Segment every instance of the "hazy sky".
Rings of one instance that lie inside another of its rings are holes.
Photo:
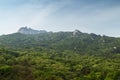
[[[40,29],[38,30],[44,29],[48,31],[72,31],[76,29],[78,29],[83,32],[93,33],[102,34],[113,36],[120,36],[120,0],[0,0],[0,35],[2,34],[6,34],[16,32],[19,28],[24,26],[28,26],[34,29]]]

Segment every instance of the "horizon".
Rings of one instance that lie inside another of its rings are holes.
[[[120,25],[120,15],[119,17],[120,11],[120,1],[118,0],[75,0],[26,0],[28,1],[20,0],[1,0],[0,3],[0,24],[1,26],[0,31],[0,35],[7,34],[15,33],[19,28],[23,26],[27,26],[33,29],[38,30],[43,30],[56,32],[63,31],[73,31],[76,29],[80,30],[82,32],[89,33],[93,33],[97,34],[110,36],[115,37],[120,37],[120,31],[119,33]]]

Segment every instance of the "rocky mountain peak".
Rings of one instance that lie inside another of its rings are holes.
[[[35,30],[26,26],[25,27],[21,27],[18,31],[18,33],[27,34],[36,34],[45,33],[47,31],[43,30]]]
[[[73,31],[73,36],[76,36],[82,33],[80,31],[76,29],[77,30]]]

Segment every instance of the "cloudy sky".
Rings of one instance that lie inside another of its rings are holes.
[[[28,26],[34,29],[44,30],[51,31],[72,31],[76,29],[78,29],[83,32],[101,34],[103,34],[111,36],[119,36],[120,38],[120,0],[0,0],[0,35],[5,34],[7,34],[15,32],[21,27]]]

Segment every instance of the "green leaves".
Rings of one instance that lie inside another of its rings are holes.
[[[5,35],[0,37],[0,79],[3,80],[119,80],[120,78],[120,53],[119,55],[120,49],[120,39],[118,38],[114,38],[106,36],[102,36],[93,34],[81,33],[76,35],[78,36],[73,36],[72,32],[60,32],[56,33],[49,33],[33,35],[26,35],[17,33],[8,35]]]

